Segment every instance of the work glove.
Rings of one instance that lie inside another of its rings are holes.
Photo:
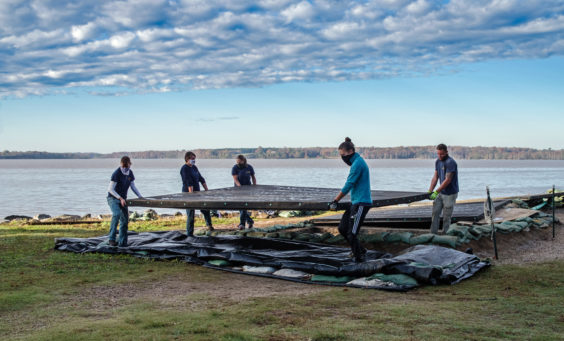
[[[430,198],[431,200],[435,200],[437,197],[439,193],[436,191],[435,191],[430,194]]]
[[[329,204],[329,210],[334,211],[336,211],[338,207],[338,202],[334,200]]]

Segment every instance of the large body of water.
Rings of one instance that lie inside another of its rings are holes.
[[[119,166],[119,159],[92,159],[88,160],[0,160],[0,218],[13,214],[34,215],[40,213],[55,215],[64,214],[109,213],[106,198],[110,175]],[[489,185],[494,196],[540,193],[544,192],[554,184],[564,188],[564,161],[508,161],[486,160],[459,160],[460,199],[481,198],[485,196],[485,186]],[[302,159],[284,160],[249,160],[256,170],[258,183],[263,184],[341,188],[348,173],[348,167],[340,160]],[[372,188],[386,190],[427,191],[434,169],[434,160],[367,160],[370,167]],[[181,184],[179,171],[183,160],[157,159],[134,159],[132,168],[136,177],[136,185],[144,196],[149,196],[180,192]],[[211,189],[232,186],[231,168],[234,160],[198,160],[197,164]]]

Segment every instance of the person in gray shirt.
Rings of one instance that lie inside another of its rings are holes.
[[[439,229],[441,212],[443,216],[443,233],[446,234],[450,225],[455,203],[459,192],[458,175],[457,164],[455,160],[449,156],[446,144],[439,144],[436,148],[438,158],[435,163],[435,171],[429,188],[430,198],[434,200],[433,205],[432,214],[431,233],[437,234]],[[435,190],[436,185],[440,181],[439,187]]]

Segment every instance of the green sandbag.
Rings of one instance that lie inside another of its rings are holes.
[[[535,218],[533,218],[533,224],[536,225],[541,225],[545,223],[546,221],[546,219],[537,217]]]
[[[270,232],[272,233],[266,233],[265,236],[267,238],[277,238],[279,237],[279,233],[275,232]]]
[[[404,274],[396,274],[388,275],[381,273],[376,273],[365,279],[370,280],[377,279],[386,282],[391,282],[397,285],[404,286],[418,286],[418,282],[413,278]]]
[[[216,266],[223,267],[231,265],[229,264],[231,263],[225,260],[221,260],[217,259],[215,260],[211,260],[207,262],[210,264]]]
[[[385,242],[390,243],[402,242],[405,243],[409,244],[409,241],[413,234],[410,232],[392,232],[394,233],[389,233],[383,238]]]
[[[432,243],[435,244],[441,245],[445,245],[449,246],[453,248],[456,248],[458,240],[458,238],[454,236],[444,235],[435,235],[432,240]]]
[[[321,243],[334,236],[330,233],[326,232],[325,233],[316,235],[314,234],[312,238],[310,240],[311,242],[320,243]]]
[[[265,233],[275,232],[288,229],[298,228],[311,227],[312,225],[311,223],[301,222],[299,223],[285,225],[277,224],[269,227],[261,228],[253,228],[249,230],[246,231],[248,232],[267,232]]]
[[[533,221],[533,225],[537,228],[543,229],[548,227],[551,225],[552,221],[552,219],[534,218]]]
[[[375,232],[377,233],[366,234],[362,234],[358,237],[362,242],[371,243],[380,243],[384,242],[385,237],[390,233],[386,232]]]
[[[339,234],[340,235],[336,235],[326,240],[325,243],[332,244],[336,244],[341,243],[345,241],[344,237]]]
[[[413,233],[409,232],[401,232],[400,235],[401,242],[408,244],[409,244],[410,239],[413,235]]]
[[[521,229],[524,229],[528,227],[532,224],[533,224],[533,220],[531,218],[527,218],[527,220],[522,221],[518,221],[514,222],[514,225],[521,227]]]
[[[348,276],[339,276],[319,275],[316,274],[312,276],[311,281],[318,282],[323,282],[342,283],[347,283],[353,280],[355,278]]]
[[[447,232],[447,235],[454,236],[458,237],[461,241],[462,242],[466,242],[470,240],[471,239],[478,240],[479,238],[470,232],[470,228],[467,226],[455,224],[451,224]]]
[[[292,239],[292,238],[295,234],[295,232],[279,232],[279,238],[286,239]]]
[[[210,236],[217,236],[221,234],[221,232],[219,231],[211,231]]]
[[[308,241],[313,238],[312,234],[306,233],[297,233],[294,237],[293,239],[295,240],[302,241]]]
[[[478,235],[490,234],[491,232],[491,226],[489,225],[474,225],[469,229],[471,230],[473,234]]]
[[[265,228],[261,229],[265,232],[270,233],[278,231],[278,229],[279,229],[277,225],[275,225]]]
[[[451,224],[447,232],[447,235],[456,236],[462,238],[466,237],[469,232],[468,231],[468,227],[456,224]]]
[[[327,232],[323,233],[320,237],[320,239],[325,240],[326,240],[333,237],[333,234],[329,233],[330,232]]]
[[[429,243],[431,242],[434,236],[434,234],[430,233],[425,233],[427,234],[416,235],[412,236],[409,241],[409,244],[414,245]]]
[[[506,233],[519,232],[528,227],[528,224],[524,222],[504,221],[506,222],[504,222],[500,224],[494,224],[496,231],[503,232],[501,233]]]
[[[394,243],[401,242],[402,240],[402,238],[401,233],[393,232],[391,233],[390,233],[384,237],[384,241],[388,243]]]
[[[524,200],[517,199],[513,199],[512,202],[514,204],[518,207],[522,208],[527,209],[529,208],[528,204],[523,201]]]
[[[261,238],[265,236],[265,233],[263,232],[249,232],[245,235],[248,237],[250,237]]]

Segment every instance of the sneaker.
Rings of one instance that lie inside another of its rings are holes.
[[[215,230],[213,226],[208,226],[208,230],[210,231],[214,231]]]
[[[251,223],[248,225],[248,229],[252,229],[254,224],[255,223]]]
[[[117,247],[118,245],[118,243],[117,242],[113,240],[109,240],[109,246],[113,247]]]
[[[237,229],[240,230],[244,230],[245,228],[245,226],[241,224],[239,225],[238,225]]]

